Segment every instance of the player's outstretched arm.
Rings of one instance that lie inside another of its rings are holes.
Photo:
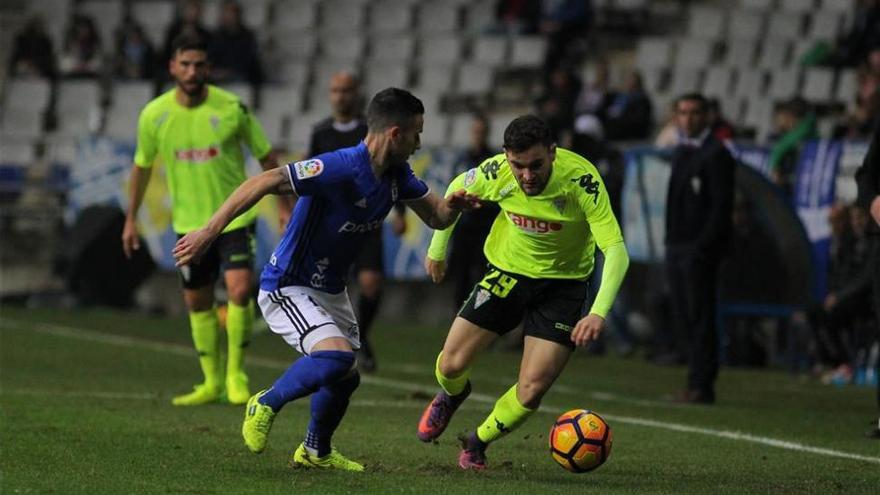
[[[443,230],[455,223],[461,211],[474,209],[480,207],[479,197],[468,193],[463,189],[454,192],[442,198],[431,192],[419,199],[407,202],[408,206],[412,208],[425,224],[434,229]]]
[[[151,176],[152,168],[133,165],[130,178],[129,191],[129,204],[123,231],[122,236],[122,243],[125,256],[130,259],[134,251],[140,249],[139,236],[136,221],[138,212]]]
[[[214,240],[233,219],[253,206],[262,198],[268,194],[286,195],[296,197],[285,166],[269,170],[248,179],[235,190],[212,217],[204,228],[188,233],[177,242],[172,252],[178,266],[185,265],[200,258]]]
[[[280,229],[283,231],[287,224],[291,216],[295,203],[295,199],[291,196],[283,195],[278,198],[279,217]],[[277,158],[277,153],[274,151],[270,151],[260,162],[261,168],[266,171],[278,168],[279,164]]]

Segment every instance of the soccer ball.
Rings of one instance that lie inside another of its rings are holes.
[[[597,468],[603,464],[610,455],[612,444],[612,434],[611,427],[597,414],[588,410],[576,409],[562,414],[552,426],[549,437],[549,445],[552,458],[566,470],[577,473],[587,472]]]

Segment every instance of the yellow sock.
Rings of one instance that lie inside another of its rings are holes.
[[[517,385],[515,384],[503,395],[496,402],[493,410],[483,423],[477,428],[477,435],[480,440],[486,443],[494,441],[509,433],[518,427],[528,419],[536,410],[524,407],[518,400],[516,394]]]
[[[189,316],[193,341],[198,354],[201,368],[205,377],[205,384],[212,387],[220,386],[219,353],[218,342],[219,324],[216,310],[212,308],[208,311],[190,312]]]
[[[227,333],[228,347],[227,366],[226,371],[227,377],[231,377],[243,371],[243,367],[245,348],[249,345],[249,341],[253,325],[254,315],[254,306],[252,301],[246,306],[240,306],[230,301],[227,307]]]
[[[447,377],[442,374],[440,370],[440,362],[442,355],[442,350],[436,361],[435,368],[435,376],[442,389],[449,395],[457,395],[463,392],[467,383],[471,369],[467,369],[456,377]]]

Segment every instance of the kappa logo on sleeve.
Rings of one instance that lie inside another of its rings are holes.
[[[303,180],[316,177],[322,173],[324,169],[324,165],[322,161],[318,159],[312,159],[308,160],[293,163],[293,168],[298,179]]]

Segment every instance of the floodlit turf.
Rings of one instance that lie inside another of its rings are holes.
[[[682,383],[683,369],[653,367],[639,359],[595,358],[578,352],[537,415],[521,428],[489,449],[489,470],[483,473],[461,472],[457,467],[455,434],[478,425],[497,396],[515,381],[519,353],[502,351],[487,352],[473,368],[474,392],[437,444],[421,444],[415,435],[418,416],[434,392],[433,363],[446,329],[378,325],[375,332],[381,372],[364,380],[334,441],[342,453],[367,465],[366,473],[294,471],[286,466],[288,456],[303,437],[309,408],[305,400],[286,406],[277,419],[264,454],[250,454],[239,437],[243,408],[223,405],[179,409],[170,405],[171,396],[186,391],[199,376],[186,319],[167,320],[109,311],[35,311],[3,306],[0,310],[0,492],[5,493],[432,493],[503,494],[588,493],[877,493],[880,486],[880,442],[861,438],[877,411],[873,390],[866,388],[830,388],[780,372],[723,370],[718,387],[719,402],[713,406],[675,406],[662,399]],[[592,409],[603,415],[614,429],[612,458],[597,471],[577,476],[559,468],[547,453],[546,434],[556,415],[573,407]],[[254,388],[268,385],[296,356],[278,336],[263,334],[254,337],[248,367]],[[795,443],[791,450],[768,445],[774,441]]]

